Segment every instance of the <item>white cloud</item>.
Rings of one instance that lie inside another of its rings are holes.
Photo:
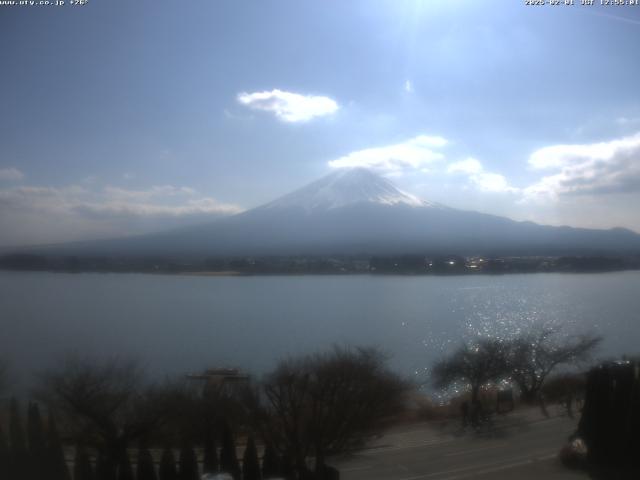
[[[616,123],[619,125],[624,126],[633,125],[639,123],[640,123],[640,118],[619,117],[617,118],[616,119]]]
[[[179,217],[212,215],[217,216],[228,215],[238,213],[242,211],[238,206],[221,204],[211,198],[200,198],[198,199],[191,199],[180,205],[167,205],[147,203],[127,203],[117,202],[95,203],[82,203],[74,206],[73,209],[77,212],[84,214],[108,217]]]
[[[421,169],[432,163],[444,159],[443,154],[435,150],[448,144],[447,140],[441,137],[421,135],[404,142],[380,147],[375,147],[356,151],[328,162],[330,168],[347,168],[362,167],[374,169],[389,173],[399,173],[406,169]]]
[[[66,212],[74,203],[81,201],[80,199],[88,193],[83,187],[76,185],[66,187],[58,188],[34,186],[23,186],[4,189],[0,189],[0,211],[6,211],[10,210],[19,211],[23,211],[27,210],[54,213],[52,214]]]
[[[480,161],[471,157],[464,160],[452,163],[447,169],[447,173],[454,174],[465,175],[473,186],[477,189],[484,192],[499,193],[517,193],[519,189],[510,185],[506,178],[501,174],[485,171],[484,167]]]
[[[579,144],[557,145],[542,148],[532,153],[529,159],[529,164],[535,169],[541,169],[558,168],[573,165],[583,164],[586,161],[599,161],[608,162],[615,161],[615,158],[626,153],[636,153],[640,148],[640,133],[635,135],[614,140],[607,142],[603,142],[588,144]]]
[[[108,186],[96,191],[91,191],[81,186],[73,185],[60,188],[29,186],[0,189],[0,212],[22,212],[39,213],[45,215],[78,216],[96,219],[134,220],[153,217],[157,219],[202,216],[218,216],[238,213],[243,210],[235,205],[221,203],[212,198],[201,195],[193,189],[186,187],[177,187],[170,185],[155,186],[142,190],[131,190]]]
[[[410,94],[414,92],[414,88],[412,83],[411,80],[406,80],[404,84],[404,88],[405,92],[410,93]]]
[[[4,168],[0,169],[0,180],[9,181],[15,181],[23,179],[25,176],[21,171],[13,167],[8,168]]]
[[[452,163],[447,170],[448,173],[474,174],[482,172],[483,168],[482,164],[478,160],[474,158],[469,158],[464,160]]]
[[[274,114],[280,119],[287,122],[305,122],[310,120],[315,117],[329,115],[335,113],[339,107],[337,103],[332,99],[326,96],[304,95],[275,89],[271,91],[266,91],[249,93],[245,92],[239,93],[237,97],[238,102],[252,109],[270,112]]]
[[[517,193],[519,189],[511,186],[505,177],[501,174],[486,172],[475,174],[470,177],[470,181],[480,190],[485,192],[502,193]]]
[[[584,144],[556,145],[542,148],[532,153],[529,159],[529,165],[536,170],[551,170],[556,172],[545,177],[524,190],[527,198],[556,198],[562,195],[618,193],[640,192],[640,133],[634,135],[600,143]]]
[[[151,187],[147,189],[129,190],[118,187],[108,186],[95,190],[76,185],[63,187],[24,186],[0,189],[0,220],[0,231],[12,231],[29,230],[29,238],[21,238],[17,235],[0,235],[0,243],[31,243],[143,233],[207,221],[212,218],[239,213],[243,210],[236,205],[221,203],[190,188],[167,185]],[[67,232],[61,231],[52,237],[49,230],[56,229],[58,225],[74,225]]]
[[[138,190],[109,186],[104,187],[104,192],[108,198],[118,201],[147,201],[156,198],[162,198],[167,199],[172,197],[187,196],[194,196],[198,192],[188,187],[177,187],[170,185],[163,185],[159,186],[155,186],[145,189]]]
[[[216,218],[241,212],[241,208],[236,205],[222,203],[191,188],[168,185],[153,186],[145,189],[129,189],[113,186],[99,187],[95,185],[82,184],[61,187],[19,186],[0,188],[0,245],[22,245],[92,239],[141,234],[203,223]]]

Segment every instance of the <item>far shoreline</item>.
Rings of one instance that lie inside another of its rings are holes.
[[[129,275],[133,274],[159,276],[170,276],[223,278],[228,277],[309,277],[313,276],[322,277],[332,276],[347,277],[433,277],[441,278],[452,277],[500,277],[514,275],[533,275],[556,274],[577,275],[581,274],[590,275],[607,274],[629,272],[640,272],[640,268],[631,268],[611,270],[563,270],[529,271],[481,272],[430,273],[412,272],[253,272],[231,271],[178,271],[174,272],[166,271],[122,270],[118,271],[112,270],[58,270],[44,269],[40,270],[28,269],[14,269],[0,268],[0,272],[13,273],[38,273],[61,274],[106,274],[116,275],[120,274]]]
[[[216,277],[276,275],[376,275],[425,276],[499,275],[533,273],[602,273],[635,270],[640,270],[640,254],[615,255],[599,254],[580,254],[576,253],[559,256],[541,255],[480,255],[464,256],[456,254],[437,254],[339,255],[239,256],[163,256],[48,256],[33,254],[12,254],[0,257],[0,270],[13,271],[38,271],[76,273],[88,272],[161,274]]]

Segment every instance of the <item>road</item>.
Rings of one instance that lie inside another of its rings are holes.
[[[576,421],[560,415],[546,420],[533,410],[521,414],[511,414],[496,420],[494,426],[479,434],[474,432],[456,432],[457,425],[425,423],[397,429],[378,439],[372,447],[337,463],[343,480],[448,480],[472,478],[497,480],[506,479],[530,480],[543,478],[547,480],[574,480],[587,478],[586,474],[565,469],[557,459],[558,452],[568,437],[576,428]]]

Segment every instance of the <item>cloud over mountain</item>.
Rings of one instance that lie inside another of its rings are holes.
[[[90,189],[80,184],[60,187],[22,186],[0,189],[0,231],[5,232],[0,237],[0,244],[65,240],[93,236],[116,236],[147,232],[197,223],[228,215],[239,213],[243,210],[237,205],[221,203],[213,198],[205,196],[190,188],[164,185],[140,189],[128,189],[112,186]]]
[[[520,190],[510,185],[506,177],[501,174],[486,171],[481,162],[475,158],[469,157],[469,158],[450,164],[447,170],[448,173],[453,174],[463,175],[467,177],[471,185],[480,191],[494,193],[516,193]]]
[[[358,150],[328,162],[330,168],[356,168],[360,167],[373,169],[384,173],[401,172],[406,169],[419,169],[424,168],[433,163],[444,159],[444,155],[438,150],[447,145],[448,141],[444,138],[437,136],[420,135],[402,142],[389,145]]]
[[[188,227],[142,236],[60,247],[64,251],[93,255],[228,256],[301,255],[382,255],[410,253],[436,255],[561,255],[594,252],[640,252],[640,235],[624,230],[589,230],[538,225],[531,222],[518,222],[502,217],[447,207],[439,203],[423,200],[398,188],[389,180],[373,172],[362,169],[340,169],[271,202],[239,214]]]
[[[599,143],[555,145],[540,149],[532,153],[529,159],[529,164],[534,170],[555,171],[550,175],[545,176],[537,182],[525,189],[525,196],[555,198],[565,195],[594,195],[620,193],[640,192],[640,132],[634,135]]]

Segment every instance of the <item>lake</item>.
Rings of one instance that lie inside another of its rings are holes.
[[[0,272],[0,357],[8,358],[17,384],[27,385],[34,374],[67,352],[105,356],[137,356],[150,373],[177,375],[216,366],[236,366],[256,374],[266,371],[286,355],[317,351],[333,344],[376,345],[390,353],[392,367],[423,382],[426,368],[445,351],[452,349],[464,339],[478,334],[509,335],[543,322],[561,326],[565,333],[594,331],[606,337],[598,356],[640,352],[640,271],[599,274],[533,274],[494,276],[278,276],[228,277],[128,274],[72,274],[29,272]]]

